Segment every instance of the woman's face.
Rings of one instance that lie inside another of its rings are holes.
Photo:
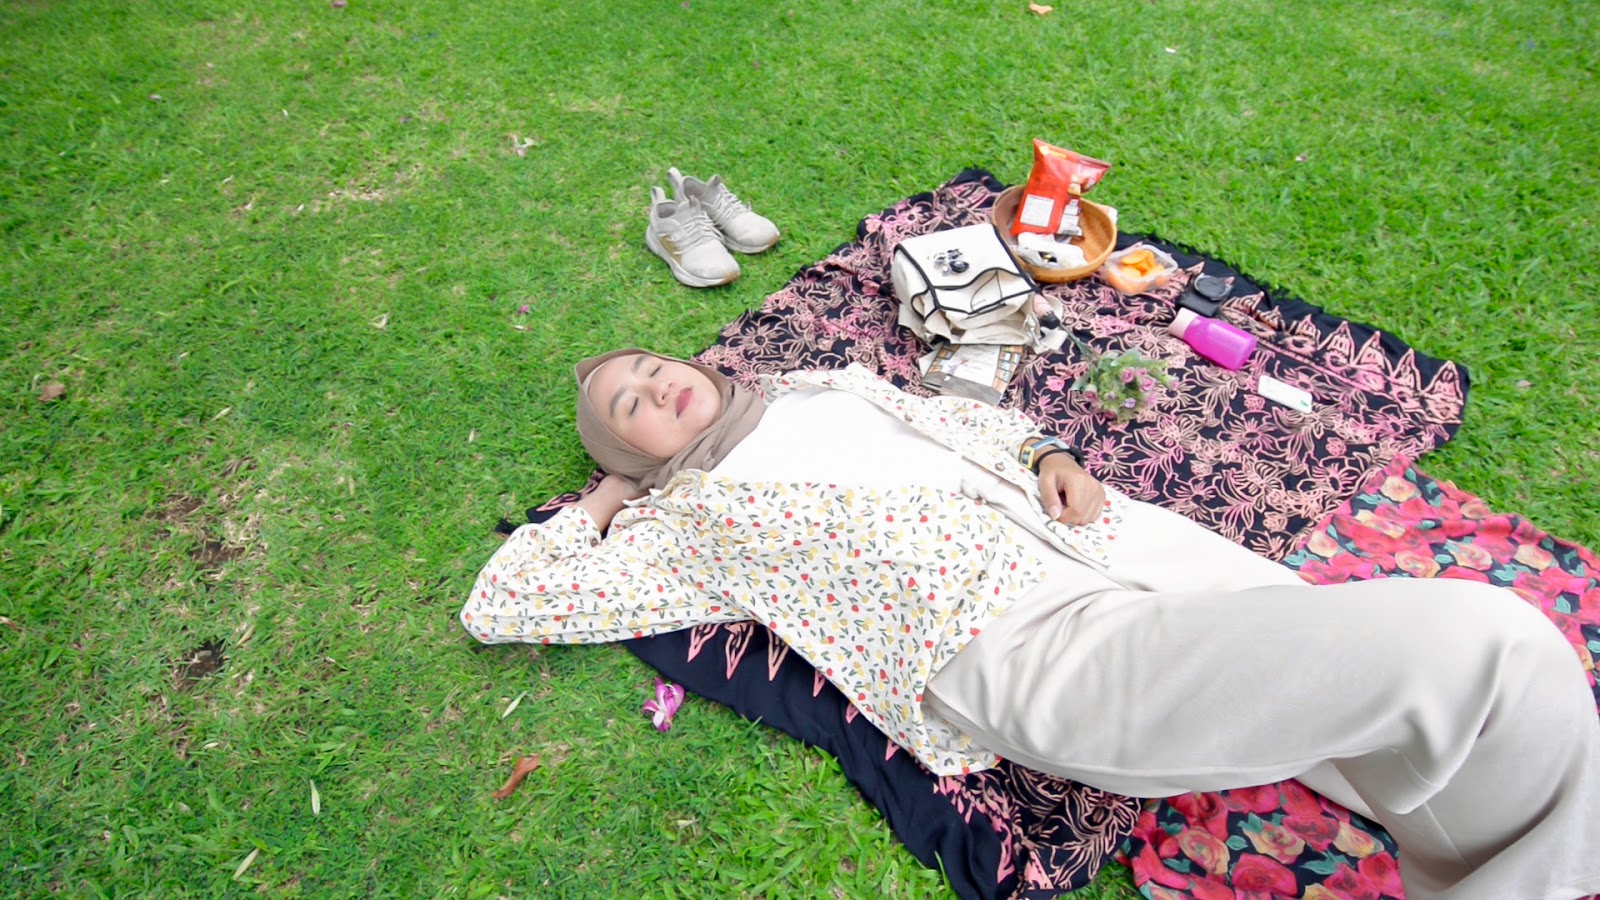
[[[670,459],[716,421],[722,411],[722,400],[711,380],[694,367],[672,360],[657,358],[643,353],[610,359],[593,373],[588,386],[589,400],[614,434],[641,452],[663,459]]]

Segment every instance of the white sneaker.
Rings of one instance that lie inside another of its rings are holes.
[[[747,254],[759,253],[769,249],[779,240],[780,234],[773,222],[755,213],[724,185],[720,175],[714,175],[708,182],[683,175],[677,168],[669,168],[668,175],[676,198],[680,200],[695,199],[704,207],[721,235],[722,242],[730,249]]]
[[[667,200],[663,190],[652,186],[650,218],[645,237],[650,250],[667,262],[675,278],[684,284],[696,287],[708,287],[727,284],[740,276],[739,266],[723,245],[721,236],[712,220],[698,202],[693,200]]]

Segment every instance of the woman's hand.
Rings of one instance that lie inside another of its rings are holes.
[[[1095,520],[1103,508],[1105,500],[1105,489],[1096,479],[1074,461],[1070,454],[1059,452],[1046,455],[1040,462],[1039,484],[1046,513],[1052,520],[1072,525],[1085,525]]]
[[[594,490],[577,502],[592,518],[602,533],[607,530],[612,519],[623,508],[625,501],[642,497],[648,492],[624,477],[613,474],[607,474]]]

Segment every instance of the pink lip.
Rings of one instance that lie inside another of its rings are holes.
[[[692,398],[692,389],[684,388],[678,395],[675,402],[675,412],[680,418],[688,406]]]

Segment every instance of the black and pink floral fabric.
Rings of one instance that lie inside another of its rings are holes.
[[[1140,417],[1123,425],[1101,416],[1067,388],[1087,366],[1070,341],[1061,352],[1029,359],[1004,399],[1084,450],[1090,471],[1127,494],[1168,507],[1320,582],[1382,576],[1473,577],[1506,584],[1547,610],[1590,663],[1600,651],[1600,596],[1595,559],[1418,472],[1407,462],[1448,440],[1460,423],[1469,383],[1465,369],[1417,352],[1392,335],[1329,315],[1175,244],[1144,237],[1179,260],[1183,276],[1157,293],[1126,298],[1097,279],[1046,288],[1063,302],[1065,327],[1098,352],[1132,349],[1173,362],[1174,390]],[[959,777],[935,777],[868,724],[823,677],[760,627],[737,623],[696,628],[627,643],[634,654],[690,690],[828,751],[919,860],[941,868],[962,898],[1051,898],[1083,886],[1113,857],[1126,861],[1147,897],[1400,897],[1393,843],[1378,827],[1293,783],[1144,803],[1010,765]],[[896,243],[916,234],[983,222],[1003,186],[985,171],[966,171],[933,192],[916,195],[860,222],[856,236],[727,327],[699,359],[750,385],[763,373],[861,364],[920,394],[917,360],[928,349],[898,324],[888,261]],[[1223,317],[1258,337],[1258,349],[1244,369],[1234,373],[1205,362],[1165,330],[1184,282],[1200,271],[1231,281]],[[1253,391],[1263,373],[1313,393],[1316,409],[1303,414],[1267,401]],[[528,513],[537,520],[574,499],[573,493]],[[1114,711],[1088,727],[1116,727]]]

